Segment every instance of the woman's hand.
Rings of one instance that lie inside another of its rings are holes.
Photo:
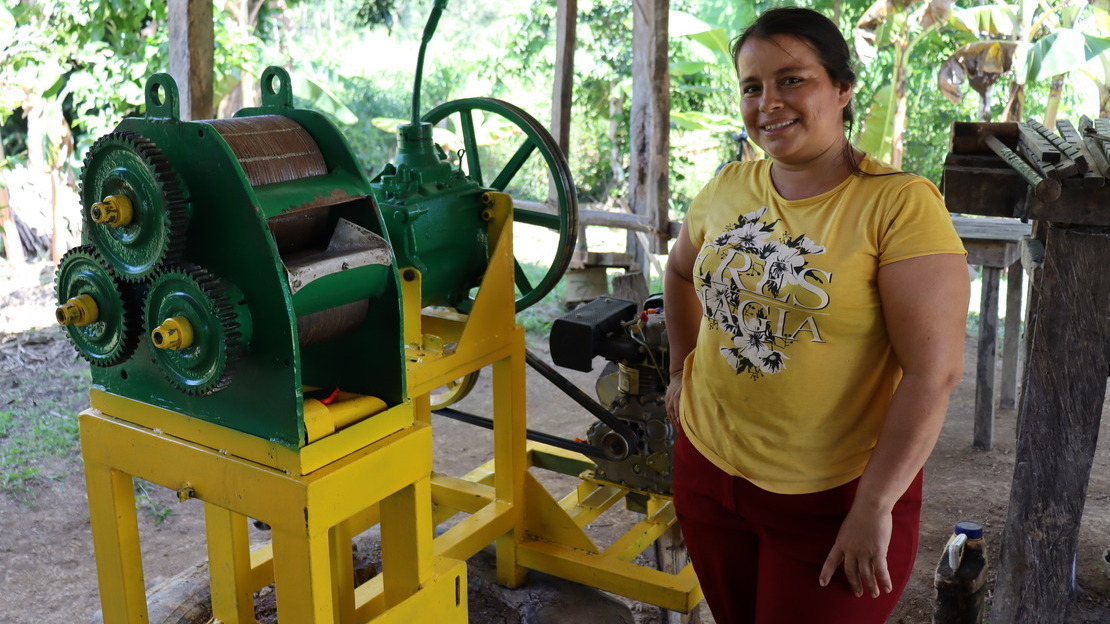
[[[683,378],[681,371],[677,371],[670,377],[665,396],[665,401],[666,411],[669,419],[676,432],[681,429],[679,413]]]
[[[856,596],[862,596],[865,590],[873,597],[878,597],[881,590],[890,593],[893,589],[887,564],[887,553],[892,531],[892,517],[890,512],[874,509],[865,509],[860,505],[853,505],[842,524],[834,544],[820,573],[819,582],[821,586],[827,586],[838,568],[842,565],[849,584]]]

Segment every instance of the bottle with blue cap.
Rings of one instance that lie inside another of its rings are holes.
[[[933,624],[981,624],[983,618],[987,573],[987,555],[982,526],[974,522],[963,521],[956,524],[937,565],[934,580],[936,591],[936,600],[934,605]]]

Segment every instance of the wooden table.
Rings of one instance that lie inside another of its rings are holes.
[[[1002,374],[999,407],[1013,409],[1016,405],[1017,368],[1021,328],[1021,305],[1023,290],[1023,271],[1020,260],[1022,238],[1030,234],[1032,226],[1017,219],[954,216],[952,221],[968,252],[968,264],[982,267],[982,281],[976,373],[975,416],[973,445],[977,448],[989,450],[993,444],[996,348],[999,312],[999,290],[1001,271],[1006,269],[1008,281],[1002,360]]]

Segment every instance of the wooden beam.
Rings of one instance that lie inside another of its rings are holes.
[[[213,57],[214,41],[212,0],[168,0],[170,63],[170,74],[178,85],[181,110],[179,116],[183,120],[205,119],[213,116],[213,88],[214,80]]]
[[[992,621],[999,624],[1055,624],[1066,610],[1072,594],[1072,572],[1078,545],[1080,524],[1096,447],[1110,363],[1110,272],[1105,271],[1105,258],[1110,257],[1110,233],[1085,232],[1070,228],[1053,227],[1048,230],[1045,263],[1041,272],[1035,324],[1032,328],[1026,382],[1021,403],[1021,421],[1008,512],[1002,542]]]
[[[633,91],[631,109],[630,184],[630,204],[634,213],[647,216],[655,231],[650,239],[653,254],[665,252],[668,232],[663,228],[668,222],[669,175],[670,83],[668,60],[669,0],[640,0],[633,3]],[[635,247],[635,241],[630,237],[630,249]]]

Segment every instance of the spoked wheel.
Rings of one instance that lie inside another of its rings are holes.
[[[520,312],[541,299],[551,291],[565,272],[574,254],[577,232],[577,200],[574,185],[566,160],[551,134],[525,111],[509,103],[491,98],[469,98],[444,103],[425,114],[422,120],[434,125],[448,118],[454,118],[463,140],[461,158],[468,176],[483,187],[513,195],[514,201],[513,222],[542,227],[558,233],[558,242],[545,274],[535,283],[527,276],[519,261],[514,259],[514,280],[517,288],[516,311]],[[479,129],[475,122],[475,110],[485,120],[491,113],[512,123],[524,136],[518,147],[504,163],[495,162],[491,150],[479,137]],[[532,188],[554,189],[555,201],[533,201],[517,196],[530,181]],[[520,235],[514,235],[514,255],[518,255]],[[538,167],[530,161],[536,153],[543,163]]]

